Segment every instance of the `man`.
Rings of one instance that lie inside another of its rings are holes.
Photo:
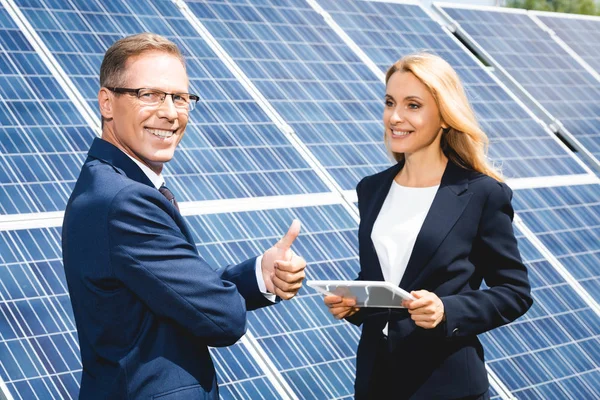
[[[260,257],[215,271],[198,254],[191,234],[170,191],[165,187],[161,174],[164,163],[170,160],[185,131],[189,114],[199,97],[188,93],[188,79],[183,58],[176,45],[161,36],[145,33],[124,38],[112,45],[105,54],[100,73],[99,107],[102,118],[102,138],[94,140],[66,209],[63,227],[63,259],[79,336],[83,367],[80,399],[172,399],[219,398],[214,368],[207,346],[225,346],[233,344],[246,332],[246,311],[271,304],[276,296],[289,300],[297,293],[304,277],[305,261],[289,249],[299,232],[300,224],[296,220],[282,239]]]

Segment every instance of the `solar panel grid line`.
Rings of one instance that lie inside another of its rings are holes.
[[[268,373],[269,378],[283,399],[288,399],[299,400],[295,393],[284,378],[282,377],[281,373],[274,365],[268,356],[257,341],[253,334],[249,330],[242,339],[249,351],[262,370]]]
[[[590,65],[573,49],[565,42],[562,39],[557,33],[545,24],[538,18],[534,12],[529,12],[528,10],[527,14],[538,26],[549,34],[556,43],[557,43],[576,61],[587,71],[593,76],[600,82],[600,73],[597,71]]]
[[[3,400],[14,400],[14,398],[10,393],[7,386],[6,385],[3,381],[1,377],[0,379],[0,399]]]
[[[516,92],[525,99],[538,114],[542,115],[545,123],[555,131],[565,137],[573,147],[577,149],[581,156],[596,172],[600,174],[600,160],[598,156],[598,151],[589,149],[581,140],[588,142],[587,136],[597,136],[597,128],[589,127],[581,131],[574,123],[581,119],[577,111],[567,114],[561,110],[556,116],[557,107],[553,104],[561,101],[561,96],[567,88],[562,88],[561,93],[556,93],[555,99],[545,98],[559,85],[564,85],[563,82],[554,81],[550,83],[543,81],[553,75],[549,71],[553,64],[551,58],[537,62],[539,69],[538,73],[534,74],[534,65],[526,60],[522,61],[523,65],[518,68],[513,65],[511,69],[506,64],[511,60],[507,57],[503,57],[501,61],[489,51],[475,38],[468,32],[467,27],[461,26],[459,21],[452,17],[443,7],[448,9],[484,11],[500,15],[504,13],[526,17],[536,27],[544,32],[547,36],[547,40],[557,45],[554,35],[549,34],[546,27],[540,27],[526,10],[483,6],[465,7],[465,5],[440,3],[435,2],[434,6],[438,12],[458,28],[456,32],[468,43],[479,52],[486,61],[495,67],[504,79],[508,81]],[[576,81],[580,83],[592,77],[586,69],[578,63],[569,65],[569,72],[576,77]],[[532,92],[533,87],[530,81],[527,85],[526,80],[538,78],[535,88],[543,90],[543,94]],[[569,56],[572,50],[568,51],[559,45],[558,48]],[[546,49],[551,55],[557,48]],[[524,70],[523,76],[515,75],[520,72],[520,68]],[[497,51],[498,56],[503,56],[503,51]],[[574,65],[578,65],[580,70],[573,69]],[[600,89],[600,85],[596,85],[596,92]],[[561,106],[566,107],[565,101],[562,101]],[[576,75],[580,72],[587,76]],[[581,108],[586,108],[585,104],[581,104]],[[549,107],[554,107],[554,114]],[[529,33],[535,36],[536,31]],[[485,45],[490,48],[491,43]],[[513,41],[513,46],[518,44]]]
[[[574,290],[589,307],[600,317],[600,306],[597,302],[579,282],[564,266],[530,229],[516,213],[514,219],[514,224],[535,247],[550,263],[563,278]]]
[[[183,14],[211,48],[240,82],[252,97],[259,105],[277,126],[281,129],[285,136],[328,187],[334,192],[340,193],[342,190],[336,181],[298,136],[295,134],[294,130],[264,96],[261,92],[247,76],[219,42],[202,23],[183,0],[172,0],[179,7]]]
[[[12,214],[0,215],[0,232],[5,231],[30,228],[55,227],[62,225],[64,211],[55,211],[53,212],[28,213],[20,214]]]
[[[351,214],[356,215],[355,206],[346,204],[342,196],[332,192],[300,195],[269,196],[269,197],[196,201],[178,203],[182,215],[187,216],[245,211],[253,211],[305,206],[315,206],[337,204],[342,204]],[[24,229],[51,227],[61,227],[64,211],[50,212],[4,215],[0,215],[0,232]]]
[[[62,68],[30,23],[13,0],[0,0],[1,3],[19,27],[39,56],[44,62],[45,66],[49,69],[54,77],[61,86],[71,101],[89,125],[98,135],[100,131],[100,126],[95,115],[91,110],[88,104],[82,101],[82,97],[71,80],[69,76]]]
[[[574,186],[600,183],[600,177],[597,176],[590,172],[589,174],[571,175],[560,175],[549,177],[516,178],[510,178],[505,181],[512,190],[520,189],[563,186]]]
[[[344,31],[327,12],[319,5],[317,0],[306,0],[309,5],[319,14],[323,17],[326,22],[331,28],[365,64],[373,73],[376,76],[383,82],[385,82],[385,74],[381,70],[370,58]]]
[[[498,397],[504,400],[515,400],[517,399],[510,391],[502,381],[497,375],[491,368],[487,368],[488,377],[491,386],[495,389],[497,397]]]

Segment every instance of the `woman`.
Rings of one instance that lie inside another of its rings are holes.
[[[365,178],[357,186],[361,222],[359,229],[360,280],[391,282],[410,292],[416,299],[402,302],[405,309],[356,308],[352,299],[326,295],[325,302],[333,316],[363,326],[357,354],[355,398],[392,399],[489,399],[487,378],[482,347],[476,335],[510,322],[524,314],[532,303],[526,269],[521,260],[512,226],[513,210],[511,204],[512,192],[486,158],[487,137],[479,127],[456,72],[440,57],[425,52],[406,56],[393,65],[386,74],[385,106],[383,115],[385,145],[398,164],[382,172]],[[489,289],[479,290],[483,278]]]

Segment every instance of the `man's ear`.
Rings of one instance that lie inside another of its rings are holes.
[[[114,97],[110,91],[106,87],[101,87],[98,93],[98,101],[100,112],[103,118],[104,119],[108,120],[112,119],[113,111],[113,105]]]

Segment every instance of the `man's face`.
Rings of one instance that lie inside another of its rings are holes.
[[[103,87],[98,95],[102,114],[105,119],[102,138],[110,142],[131,156],[145,164],[158,174],[162,171],[163,164],[172,159],[175,149],[182,138],[188,121],[188,110],[174,107],[172,96],[167,95],[162,104],[151,106],[145,104],[133,94],[116,94]],[[127,62],[123,87],[132,89],[145,88],[157,89],[169,93],[188,93],[188,77],[182,62],[174,55],[157,51],[151,51],[131,58]]]

